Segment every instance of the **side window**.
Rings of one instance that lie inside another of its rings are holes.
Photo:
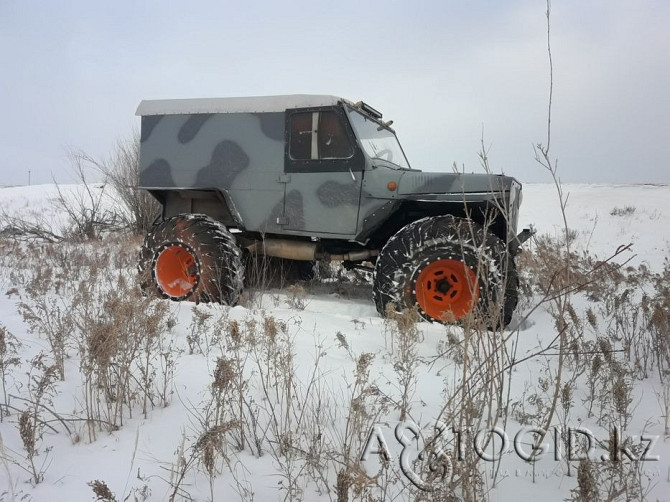
[[[295,113],[291,115],[290,132],[290,143],[289,154],[292,159],[299,160],[347,159],[353,156],[354,152],[353,146],[348,137],[342,119],[333,111],[318,111],[314,112],[307,112]]]
[[[290,157],[296,160],[307,160],[311,159],[312,141],[312,132],[314,128],[312,124],[313,118],[313,113],[296,113],[291,116],[290,145]]]

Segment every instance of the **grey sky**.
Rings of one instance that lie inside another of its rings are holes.
[[[140,99],[235,96],[302,93],[333,94],[370,103],[391,119],[413,167],[431,171],[450,170],[454,161],[468,171],[480,171],[477,153],[483,128],[492,168],[529,182],[549,179],[533,161],[532,144],[546,141],[546,113],[548,89],[545,5],[543,1],[315,2],[179,2],[44,2],[0,0],[0,184],[26,184],[30,168],[33,182],[68,181],[65,147],[74,146],[96,156],[107,156],[117,139],[128,135],[140,121],[133,115]],[[552,11],[552,45],[555,83],[552,149],[564,182],[669,182],[670,134],[670,3],[666,0],[554,0]]]

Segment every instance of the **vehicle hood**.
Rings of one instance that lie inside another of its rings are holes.
[[[485,193],[509,191],[516,181],[514,178],[502,175],[447,173],[429,173],[418,171],[406,171],[400,177],[397,191],[398,195],[445,194],[472,193]]]

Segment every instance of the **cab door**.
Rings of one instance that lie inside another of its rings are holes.
[[[284,214],[279,222],[286,231],[324,236],[328,234],[353,237],[356,233],[365,161],[362,153],[356,143],[353,131],[343,110],[338,107],[287,110],[286,117],[285,169],[282,181],[285,183]]]

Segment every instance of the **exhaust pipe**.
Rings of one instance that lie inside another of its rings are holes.
[[[317,244],[312,242],[307,242],[277,239],[266,239],[262,241],[255,241],[251,244],[247,245],[246,249],[253,254],[269,256],[280,258],[302,261],[314,261],[318,260],[333,261],[361,261],[379,255],[379,250],[366,250],[354,251],[343,254],[330,254],[317,251]]]
[[[276,239],[266,239],[262,241],[256,241],[245,248],[254,254],[304,261],[312,261],[316,260],[316,243]]]
[[[379,252],[378,250],[362,250],[343,254],[335,254],[321,253],[317,254],[318,258],[327,261],[362,261],[375,256],[378,256]]]

